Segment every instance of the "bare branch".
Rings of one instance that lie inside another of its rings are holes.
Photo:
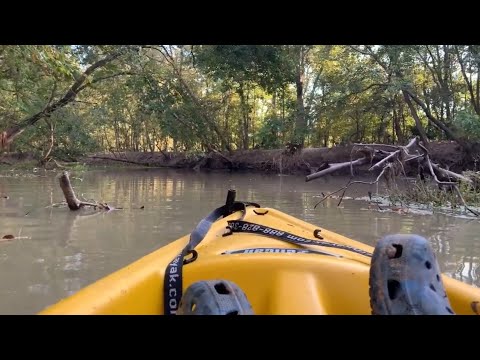
[[[454,185],[456,186],[453,186],[454,189],[461,200],[466,210],[470,212],[476,216],[480,216],[480,213],[479,213],[467,206],[465,201],[458,188],[458,186]]]
[[[465,182],[469,183],[473,183],[473,181],[472,180],[461,175],[448,170],[442,168],[436,164],[431,162],[430,158],[428,157],[429,155],[429,151],[420,143],[417,145],[422,149],[424,153],[422,156],[424,156],[425,161],[428,161],[428,165],[432,167],[435,170],[446,178],[450,178],[452,177]]]
[[[354,146],[362,146],[379,147],[386,147],[391,148],[397,150],[399,149],[399,146],[386,144],[368,144],[358,143],[354,143]]]
[[[466,204],[455,181],[440,181],[451,178],[469,183],[474,181],[464,176],[442,168],[436,164],[432,163],[430,159],[428,150],[416,136],[405,146],[388,146],[396,150],[392,152],[379,149],[383,144],[356,144],[352,149],[351,156],[356,145],[365,147],[356,151],[364,154],[364,156],[358,159],[343,163],[331,164],[327,164],[319,171],[306,177],[306,181],[315,179],[337,170],[350,167],[352,175],[347,184],[343,187],[326,195],[322,193],[323,197],[315,206],[314,208],[327,199],[338,193],[343,191],[337,206],[340,205],[347,190],[351,185],[356,184],[374,185],[378,183],[383,176],[387,183],[387,187],[390,188],[391,181],[401,174],[406,178],[407,177],[404,163],[419,159],[427,166],[434,179],[437,184],[453,188],[462,202],[466,210],[478,216],[480,216],[477,212],[469,208]],[[359,166],[375,160],[379,161],[376,164],[370,167],[369,171],[381,168],[383,168],[375,180],[370,182],[364,181],[352,181],[353,177],[353,166]],[[421,153],[416,149],[417,154],[409,153],[416,144],[421,149]]]
[[[436,183],[439,184],[449,186],[454,189],[462,202],[466,210],[467,210],[476,216],[480,216],[480,213],[477,212],[467,206],[465,201],[458,188],[457,183],[453,182],[440,181],[437,176],[434,170],[430,159],[428,155],[428,153],[425,157],[426,160],[431,174],[433,177]]]
[[[387,164],[377,177],[375,181],[370,182],[362,181],[351,181],[351,178],[349,181],[345,186],[325,196],[314,206],[314,209],[322,202],[328,198],[341,191],[343,190],[347,191],[346,190],[350,185],[356,184],[373,185],[377,183],[378,183],[381,178],[385,173],[386,170],[391,167],[391,164]],[[340,200],[344,199],[343,198],[343,194],[341,198]],[[338,205],[340,205],[341,201],[340,201]]]
[[[401,146],[400,149],[392,153],[388,156],[371,167],[370,167],[369,171],[372,171],[378,168],[382,165],[395,157],[398,157],[403,150],[408,156],[408,149],[417,144],[418,142],[418,138],[416,137],[410,141],[405,147]]]
[[[471,103],[474,108],[475,112],[479,115],[480,115],[480,109],[478,105],[478,99],[476,99],[475,94],[473,90],[473,86],[471,80],[468,78],[463,60],[457,45],[454,46],[457,57],[457,59],[460,65],[462,75],[467,86],[470,95],[470,99]],[[478,78],[477,80],[477,87],[480,80]]]
[[[415,50],[422,60],[424,64],[431,73],[434,81],[437,85],[437,86],[441,87],[441,86],[437,80],[437,74],[434,70],[430,65],[427,58],[421,51],[418,47],[415,47]],[[426,49],[427,49],[429,53],[435,66],[435,61],[428,46],[429,45],[426,45]]]
[[[408,89],[404,89],[405,92],[407,92],[410,98],[421,107],[427,117],[430,121],[432,123],[440,129],[444,131],[447,136],[452,140],[458,141],[459,140],[451,130],[442,122],[433,116],[427,107],[412,91]]]
[[[424,156],[424,154],[420,154],[420,155],[413,156],[409,158],[405,159],[405,162],[413,161],[414,160],[420,158]]]
[[[336,163],[328,164],[326,169],[307,176],[306,178],[306,182],[313,180],[334,172],[338,170],[352,166],[357,166],[366,164],[371,160],[365,157],[363,157],[356,160],[340,163]]]
[[[364,55],[370,56],[373,59],[384,69],[387,74],[389,73],[388,66],[381,60],[377,54],[375,54],[371,47],[368,46],[368,45],[364,45],[367,47],[368,51],[365,51],[360,49],[353,46],[348,46],[352,49]]]
[[[448,177],[452,177],[465,182],[469,183],[473,183],[473,181],[472,180],[461,175],[448,170],[442,168],[436,164],[434,163],[432,163],[432,167],[438,172],[442,175],[448,178]]]

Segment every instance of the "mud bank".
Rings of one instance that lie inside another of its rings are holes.
[[[325,163],[337,163],[344,162],[361,157],[361,153],[352,152],[352,146],[340,146],[331,148],[305,148],[292,154],[283,149],[269,150],[259,149],[234,151],[230,154],[222,154],[216,153],[202,154],[147,152],[132,152],[96,153],[77,159],[77,163],[89,166],[104,166],[127,167],[131,166],[180,168],[196,170],[258,171],[271,173],[294,174],[302,174],[307,175]],[[471,161],[466,161],[465,155],[456,143],[448,141],[430,143],[430,151],[432,160],[441,166],[457,172],[465,170],[478,170],[477,164]],[[39,166],[37,158],[31,154],[3,154],[0,158],[0,168],[6,168]],[[365,165],[355,170],[357,174],[366,173],[369,166]],[[349,173],[349,169],[336,171],[333,175],[344,175]],[[56,167],[54,163],[49,163],[49,166]]]
[[[189,168],[197,170],[234,170],[271,172],[289,174],[309,174],[312,169],[316,169],[326,162],[331,163],[343,162],[361,157],[363,154],[352,153],[352,145],[330,148],[305,148],[293,154],[289,153],[283,149],[273,150],[264,150],[260,149],[250,150],[239,150],[229,154],[214,153],[195,155],[182,153],[138,152],[104,153],[93,154],[78,160],[82,163],[93,166],[140,166],[180,168]],[[471,170],[475,169],[475,163],[466,163],[464,154],[456,143],[447,141],[431,143],[430,150],[432,160],[442,166],[454,171]],[[368,165],[355,170],[359,172],[367,171]],[[343,175],[350,172],[346,170],[335,173]]]

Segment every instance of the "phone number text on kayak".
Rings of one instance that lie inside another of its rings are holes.
[[[289,240],[295,242],[308,244],[317,243],[317,241],[308,239],[284,232],[279,230],[261,226],[257,224],[255,224],[239,221],[229,221],[228,223],[231,230],[235,232],[244,232],[259,233],[272,236],[281,237],[285,239],[285,240]]]

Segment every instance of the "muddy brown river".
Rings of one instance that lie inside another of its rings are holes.
[[[436,214],[402,213],[380,211],[363,200],[347,199],[337,208],[338,199],[330,199],[314,209],[321,193],[335,190],[345,185],[347,178],[332,177],[306,183],[303,176],[288,176],[219,172],[201,173],[185,170],[150,169],[146,170],[99,170],[83,172],[72,172],[71,179],[77,194],[87,199],[95,199],[124,209],[107,213],[88,210],[73,212],[64,207],[51,207],[64,199],[58,184],[58,172],[28,171],[21,174],[6,172],[0,173],[0,194],[9,198],[0,198],[0,237],[10,233],[17,239],[0,242],[0,314],[34,314],[49,305],[158,248],[190,232],[201,218],[225,202],[227,190],[232,188],[237,190],[237,200],[254,201],[266,207],[273,207],[304,220],[372,245],[385,234],[398,233],[418,233],[430,240],[443,272],[464,282],[480,287],[480,220]],[[350,196],[366,195],[368,190],[375,191],[374,187],[360,186],[346,193]]]

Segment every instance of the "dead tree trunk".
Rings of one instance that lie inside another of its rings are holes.
[[[67,171],[63,171],[62,175],[59,178],[59,182],[66,201],[69,208],[74,211],[79,209],[85,206],[90,206],[101,209],[106,210],[112,210],[114,209],[107,204],[99,203],[95,203],[85,202],[78,199],[75,194],[71,185],[70,179]]]
[[[65,197],[65,199],[67,203],[70,210],[78,210],[82,207],[82,203],[76,196],[71,185],[70,179],[67,171],[64,171],[62,175],[60,176],[59,180],[60,186]]]
[[[363,157],[352,161],[342,163],[338,163],[326,164],[322,166],[322,170],[312,174],[306,176],[306,182],[308,182],[324,176],[326,175],[342,169],[354,166],[358,166],[366,164],[370,161],[367,157]]]

